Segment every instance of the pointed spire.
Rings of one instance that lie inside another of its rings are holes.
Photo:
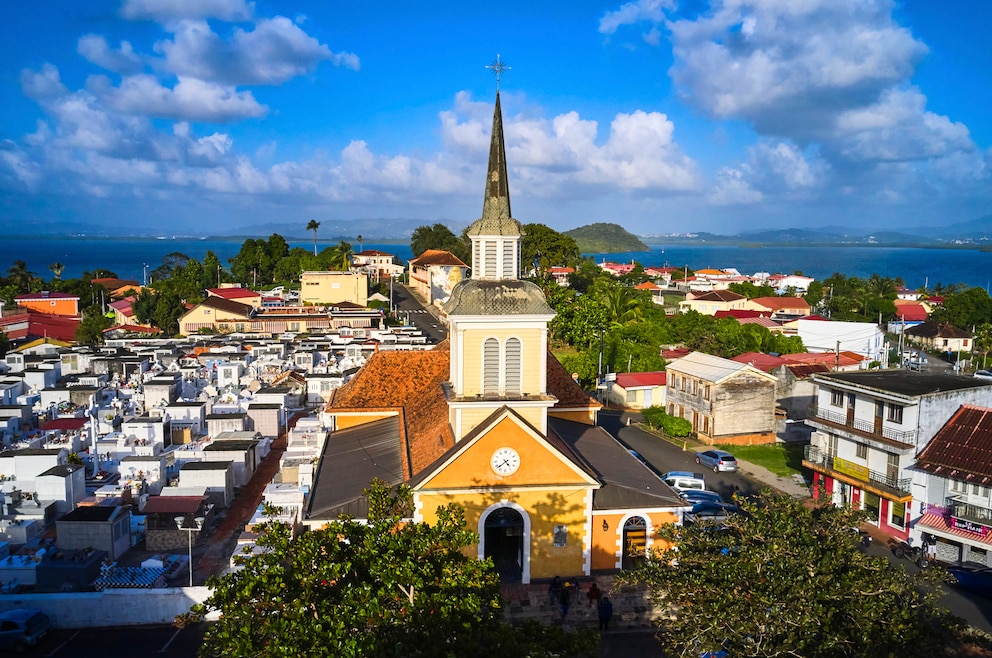
[[[491,137],[491,141],[482,219],[487,220],[501,220],[511,218],[510,202],[501,110],[500,96],[497,90]]]

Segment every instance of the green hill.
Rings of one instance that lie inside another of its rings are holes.
[[[564,232],[566,235],[574,239],[582,253],[611,253],[635,251],[649,251],[649,247],[638,238],[617,224],[607,223],[596,223]]]

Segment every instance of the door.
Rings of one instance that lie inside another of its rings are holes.
[[[853,425],[854,417],[855,413],[856,393],[848,393],[848,399],[847,414],[846,425]]]
[[[884,415],[885,403],[880,400],[875,402],[874,428],[874,432],[877,436],[882,434],[882,427]]]
[[[524,522],[520,512],[510,507],[501,507],[491,512],[486,519],[484,537],[484,557],[491,558],[503,582],[522,582],[523,560]]]
[[[626,521],[623,528],[623,553],[621,563],[623,569],[629,569],[636,568],[645,561],[646,554],[647,525],[644,518],[635,515]]]

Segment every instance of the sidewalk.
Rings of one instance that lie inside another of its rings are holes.
[[[612,574],[577,579],[577,587],[572,590],[570,606],[567,616],[562,620],[560,603],[549,601],[549,582],[526,584],[503,584],[502,591],[505,606],[504,618],[512,624],[532,620],[545,624],[559,624],[570,630],[582,628],[598,629],[598,609],[590,604],[587,594],[592,582],[596,582],[603,595],[609,597],[613,605],[613,614],[609,632],[640,631],[657,627],[655,621],[664,615],[664,610],[653,605],[647,598],[646,587],[615,587]]]

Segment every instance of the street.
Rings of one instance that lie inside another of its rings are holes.
[[[432,314],[407,287],[399,283],[394,283],[391,288],[394,311],[397,317],[421,330],[427,338],[429,343],[436,344],[444,340],[447,335],[446,329],[433,313]]]

